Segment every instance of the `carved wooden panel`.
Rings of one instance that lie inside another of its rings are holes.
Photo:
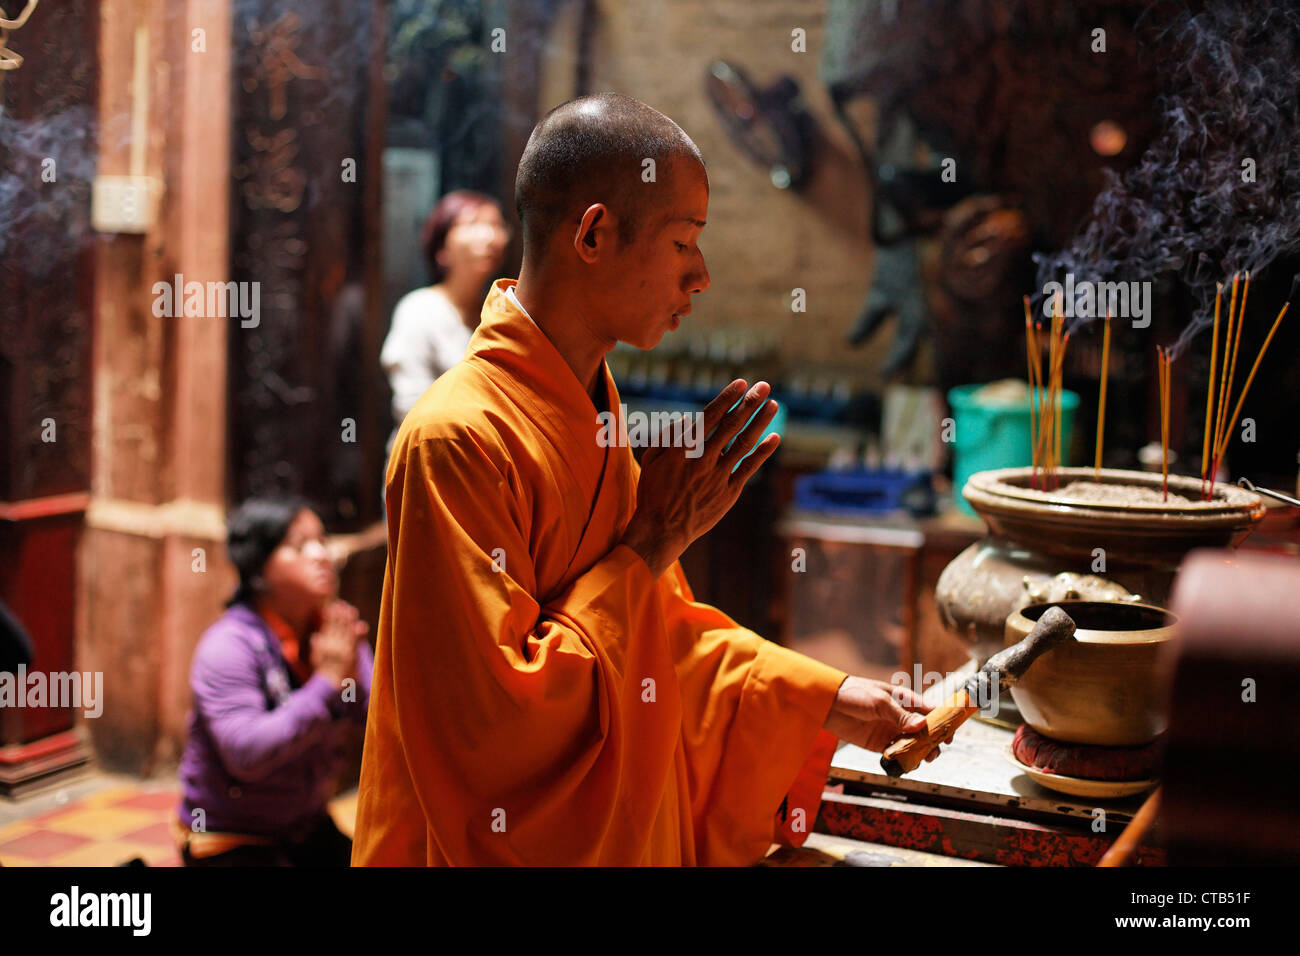
[[[39,5],[25,25],[8,36],[8,47],[25,58],[21,67],[0,73],[0,309],[0,501],[14,501],[87,489],[90,475],[91,330],[93,274],[89,206],[96,151],[96,68],[98,3],[91,0]],[[21,13],[22,3],[6,0],[2,4],[9,17]]]
[[[99,4],[93,0],[70,0],[39,6],[24,25],[7,36],[8,48],[24,57],[21,67],[0,73],[0,351],[0,596],[31,636],[34,648],[32,671],[66,672],[74,669],[74,596],[76,551],[81,532],[84,491],[89,488],[91,451],[93,237],[89,227],[90,183],[95,168]],[[75,717],[68,707],[10,708],[0,721],[0,744],[17,745],[71,729]],[[9,18],[21,13],[23,2],[0,0]],[[21,748],[14,751],[16,765],[26,763]]]
[[[373,4],[329,1],[301,15],[296,4],[260,0],[237,7],[233,26],[231,279],[255,285],[258,316],[230,322],[230,485],[232,498],[286,491],[305,494],[331,526],[359,524],[378,515],[383,449],[388,430],[383,394],[378,394],[378,339],[366,325],[374,320],[365,284],[366,220],[377,213],[378,195],[366,185],[374,164],[365,153]]]

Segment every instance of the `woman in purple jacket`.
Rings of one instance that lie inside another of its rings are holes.
[[[355,608],[335,598],[337,579],[320,519],[300,501],[264,498],[245,501],[228,519],[228,550],[239,575],[239,587],[223,616],[208,628],[195,650],[190,678],[193,700],[187,745],[180,766],[183,797],[177,829],[185,865],[232,866],[349,865],[351,841],[337,829],[327,811],[341,763],[340,749],[348,721],[365,723],[373,658]]]

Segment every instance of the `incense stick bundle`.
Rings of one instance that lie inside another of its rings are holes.
[[[1235,369],[1239,352],[1246,306],[1250,285],[1250,271],[1246,270],[1241,300],[1237,309],[1236,330],[1228,378],[1226,396],[1230,401],[1235,380]],[[1229,429],[1233,422],[1229,419],[1225,419],[1225,431]]]
[[[1230,361],[1230,348],[1233,336],[1234,320],[1238,317],[1236,308],[1239,276],[1234,274],[1224,341],[1219,387],[1216,399],[1216,414],[1212,449],[1217,452],[1224,430],[1224,420],[1228,400],[1226,395],[1228,368]],[[1217,454],[1212,454],[1210,466],[1211,482],[1211,496],[1219,463]]]
[[[1070,333],[1064,332],[1058,351],[1056,374],[1054,388],[1054,438],[1055,442],[1053,458],[1053,489],[1058,485],[1055,470],[1060,467],[1063,460],[1062,449],[1062,414],[1063,410],[1062,393],[1064,359],[1068,345]]]
[[[1056,384],[1056,372],[1063,320],[1060,295],[1055,298],[1049,337],[1047,383],[1045,398],[1046,424],[1042,431],[1042,455],[1044,478],[1044,490],[1054,489],[1054,465],[1053,456],[1056,446],[1055,430],[1057,425],[1056,402],[1057,397]]]
[[[1229,442],[1232,430],[1235,426],[1256,373],[1269,346],[1277,330],[1288,311],[1291,298],[1294,297],[1297,286],[1300,282],[1300,277],[1293,281],[1291,292],[1287,302],[1283,306],[1275,320],[1251,368],[1236,404],[1227,420],[1227,426],[1220,446],[1215,449],[1215,461],[1221,460]]]
[[[1027,368],[1031,393],[1030,405],[1032,458],[1031,481],[1034,489],[1053,490],[1058,482],[1057,470],[1063,458],[1062,397],[1063,371],[1070,335],[1066,329],[1061,296],[1058,292],[1054,299],[1052,319],[1048,336],[1047,372],[1042,369],[1042,328],[1040,323],[1031,320],[1029,296],[1024,297],[1026,327]]]
[[[1108,312],[1105,322],[1102,351],[1102,363],[1095,452],[1095,459],[1094,468],[1096,481],[1100,482],[1100,470],[1102,461],[1103,441],[1106,405],[1111,326],[1111,317]]]
[[[1249,292],[1250,274],[1247,270],[1241,300],[1236,311],[1236,331],[1231,350],[1231,356],[1229,360],[1227,348],[1228,344],[1225,339],[1225,359],[1228,363],[1228,376],[1226,389],[1224,395],[1225,406],[1222,410],[1224,414],[1223,433],[1220,444],[1216,444],[1216,454],[1214,459],[1216,475],[1223,450],[1226,446],[1235,420],[1226,416],[1227,408],[1231,401],[1232,391],[1235,379],[1235,369],[1239,352],[1244,320],[1246,300]]]

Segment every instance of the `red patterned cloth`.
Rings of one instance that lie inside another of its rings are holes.
[[[1135,747],[1113,747],[1068,743],[1054,740],[1036,732],[1027,724],[1021,724],[1013,740],[1013,753],[1023,763],[1045,773],[1099,780],[1145,780],[1155,775],[1160,764],[1163,736],[1146,745]]]

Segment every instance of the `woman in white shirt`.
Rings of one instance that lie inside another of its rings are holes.
[[[473,332],[478,325],[488,283],[497,277],[511,233],[494,198],[481,193],[461,189],[443,196],[425,223],[421,242],[434,284],[410,292],[398,301],[379,359],[392,389],[392,410],[397,426],[434,380],[463,357]]]

